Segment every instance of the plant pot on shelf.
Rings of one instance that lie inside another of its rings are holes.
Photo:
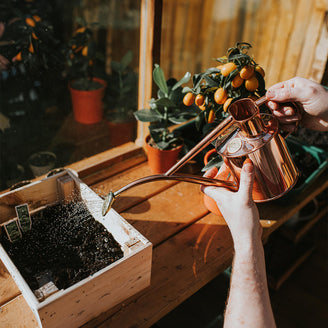
[[[47,151],[41,151],[31,155],[28,160],[28,163],[31,170],[34,176],[37,177],[43,175],[47,173],[55,167],[56,160],[56,156],[54,153]]]
[[[84,124],[93,124],[98,123],[102,120],[103,116],[103,103],[102,101],[107,84],[104,80],[97,78],[92,79],[93,86],[88,90],[83,89],[81,79],[75,80],[69,83],[69,88],[71,95],[74,117],[77,122]]]
[[[109,128],[110,145],[113,147],[121,145],[130,141],[134,141],[136,134],[136,125],[137,127],[136,121],[133,115],[133,112],[129,113],[122,113],[114,111],[108,111],[106,115],[106,122]]]
[[[223,216],[222,215],[219,208],[214,200],[210,197],[204,194],[203,198],[205,207],[211,212],[219,216]],[[230,172],[229,168],[227,166],[223,165],[222,165],[218,171],[214,179],[218,179],[228,181],[234,181],[234,179]],[[212,154],[216,153],[216,149],[212,149],[205,154],[204,159],[204,164],[207,165]]]
[[[153,147],[150,143],[150,134],[146,138],[146,148],[148,160],[148,164],[153,174],[159,174],[164,173],[172,167],[177,161],[180,152],[184,144],[182,144],[173,149],[167,150],[163,150]]]

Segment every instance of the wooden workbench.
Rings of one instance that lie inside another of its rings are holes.
[[[203,196],[198,186],[183,182],[162,181],[153,182],[128,190],[117,199],[114,208],[139,231],[153,243],[153,254],[151,286],[83,326],[84,328],[99,327],[123,328],[134,327],[149,327],[175,308],[231,265],[233,254],[232,239],[223,218],[209,213],[203,204]],[[116,190],[132,180],[151,174],[146,162],[146,158],[142,151],[134,146],[128,155],[121,156],[117,149],[112,160],[105,165],[98,165],[97,170],[81,169],[81,163],[76,163],[72,168],[79,172],[80,177],[99,194],[103,195],[112,190]],[[314,197],[328,187],[328,174],[327,169],[305,192],[291,200],[285,197],[259,206],[264,231],[263,238],[267,237]],[[38,327],[35,318],[13,280],[0,261],[0,327],[24,327],[31,328]],[[93,157],[90,162],[101,159]]]

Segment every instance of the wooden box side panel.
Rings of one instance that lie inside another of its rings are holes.
[[[68,290],[59,297],[55,294],[41,304],[38,310],[38,313],[43,327],[49,328],[62,327],[78,327],[123,301],[138,292],[150,285],[151,270],[152,248],[150,244],[126,259],[121,259],[109,269],[89,278],[87,282],[73,286],[73,290]]]
[[[37,181],[26,186],[8,192],[0,196],[0,224],[4,223],[12,218],[16,217],[15,206],[27,203],[30,211],[38,208],[44,206],[55,203],[57,200],[57,189],[56,176],[42,180]]]
[[[89,211],[95,219],[104,225],[107,229],[112,234],[115,239],[122,247],[133,239],[137,239],[145,245],[150,242],[143,236],[130,224],[119,215],[116,211],[112,209],[104,216],[102,214],[103,199],[84,183],[82,181],[75,177],[76,183],[77,183],[78,195],[84,202]]]

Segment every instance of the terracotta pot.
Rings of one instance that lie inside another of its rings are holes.
[[[71,95],[74,117],[77,122],[85,124],[92,124],[97,123],[101,121],[103,116],[103,105],[102,101],[104,94],[105,89],[107,84],[104,80],[97,78],[93,78],[93,81],[99,82],[103,86],[98,89],[94,90],[78,90],[73,88],[72,85],[73,81],[69,84],[69,88]]]
[[[219,209],[216,202],[210,197],[204,194],[204,204],[209,211],[219,216],[223,216]],[[226,165],[222,165],[215,177],[217,179],[229,181],[234,181],[234,179],[229,169]],[[208,160],[208,156],[205,155],[204,161],[206,166]]]
[[[134,140],[135,136],[135,134],[136,122],[131,121],[129,122],[124,122],[106,121],[109,128],[110,145],[113,147],[118,146],[120,145]]]
[[[214,177],[217,179],[229,181],[235,181],[234,177],[229,168],[226,164],[223,164],[218,171],[217,175]],[[204,203],[208,210],[217,215],[222,216],[222,215],[215,201],[210,197],[206,195],[204,195]],[[252,193],[252,197],[255,202],[258,201],[265,199],[265,198],[259,187],[259,183],[255,178],[253,185]],[[211,150],[205,154],[204,159],[205,166],[208,162],[211,155],[217,151],[214,149]],[[236,174],[238,180],[239,180],[241,171],[241,169],[240,169],[234,173]]]
[[[164,173],[170,169],[177,161],[178,157],[183,145],[181,145],[173,149],[169,150],[161,150],[153,147],[148,143],[150,139],[150,136],[146,136],[146,148],[148,159],[148,164],[153,174],[159,174]]]

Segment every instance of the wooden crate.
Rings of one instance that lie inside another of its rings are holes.
[[[40,327],[78,327],[111,308],[141,290],[150,285],[152,250],[152,244],[112,209],[103,217],[101,213],[102,207],[102,199],[77,177],[72,170],[65,171],[45,179],[3,194],[0,198],[0,222],[2,226],[16,218],[15,206],[27,203],[31,214],[48,206],[65,200],[73,192],[83,201],[94,218],[105,226],[119,244],[124,254],[122,258],[78,283],[64,290],[56,290],[51,294],[54,286],[44,285],[43,290],[47,292],[47,288],[50,288],[48,297],[42,300],[34,294],[0,243],[0,257],[15,281],[36,317]]]

